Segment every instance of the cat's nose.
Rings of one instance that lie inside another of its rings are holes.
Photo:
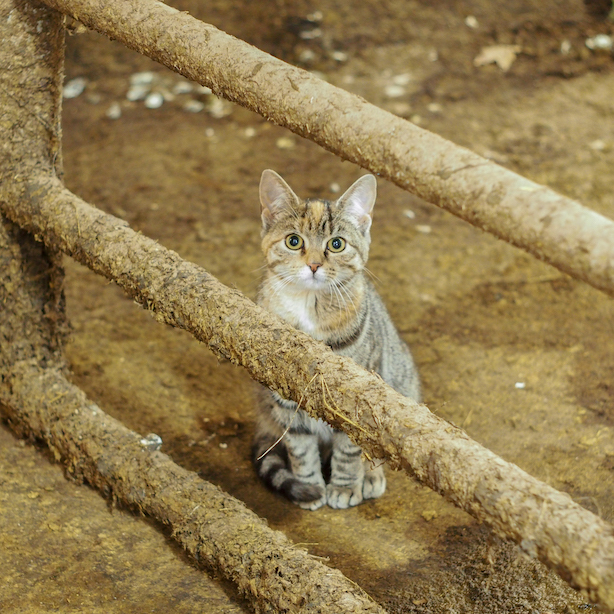
[[[316,272],[322,265],[321,263],[310,263],[308,265],[312,272],[313,273],[315,274]]]

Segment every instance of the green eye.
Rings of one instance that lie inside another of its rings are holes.
[[[346,246],[346,242],[343,238],[339,237],[334,237],[328,241],[327,245],[327,249],[335,254],[344,250]]]
[[[302,248],[304,244],[304,240],[298,234],[292,234],[287,236],[285,240],[285,244],[289,249],[294,250],[298,250]]]

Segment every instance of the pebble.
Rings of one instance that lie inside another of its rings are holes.
[[[571,52],[572,46],[570,41],[566,39],[561,42],[560,49],[561,54],[566,55],[567,55]]]
[[[296,145],[295,140],[291,137],[286,136],[277,138],[276,145],[279,149],[286,150],[294,149]]]
[[[144,71],[132,74],[129,79],[131,85],[151,85],[153,82],[155,74],[151,71]]]
[[[190,82],[186,80],[182,80],[175,83],[172,89],[173,94],[178,95],[191,93],[194,89],[194,85]]]
[[[120,104],[117,102],[113,102],[107,110],[105,114],[108,119],[116,120],[120,118],[122,114],[122,110]]]
[[[219,444],[219,447],[222,449],[226,449],[228,448],[228,444],[223,442]]]
[[[612,50],[614,43],[612,37],[606,34],[599,34],[584,41],[586,46],[587,47],[592,50]]]
[[[397,98],[402,96],[407,92],[403,86],[395,84],[389,84],[384,89],[384,93],[387,98]]]
[[[416,216],[415,212],[409,209],[408,209],[403,212],[403,213],[407,218],[411,219],[415,219],[416,217]]]
[[[145,99],[144,103],[147,108],[151,109],[155,109],[159,108],[163,105],[164,101],[164,96],[159,92],[150,92]]]
[[[392,83],[399,86],[403,86],[409,84],[412,79],[412,77],[410,73],[404,73],[396,75],[392,78]]]
[[[150,433],[140,440],[140,444],[145,448],[150,451],[156,451],[160,449],[163,443],[162,438],[158,435],[154,433]]]
[[[424,234],[428,234],[432,232],[432,230],[431,226],[427,225],[416,225],[415,227],[416,231],[417,231]]]
[[[63,88],[63,98],[68,99],[76,98],[84,91],[87,84],[87,80],[83,77],[78,77],[73,79],[72,79],[65,84]]]
[[[311,62],[316,59],[316,55],[314,51],[310,49],[305,49],[300,52],[299,57],[299,61],[303,63],[307,63]]]
[[[473,29],[477,29],[479,26],[478,20],[472,15],[470,15],[465,18],[464,22],[466,26]]]
[[[340,192],[341,188],[339,184],[335,182],[330,184],[329,189],[333,194],[336,194]]]
[[[436,114],[442,112],[443,108],[441,104],[434,102],[427,104],[427,110],[432,113]]]
[[[244,131],[244,136],[247,138],[253,138],[256,134],[256,129],[252,127],[247,127]]]
[[[207,109],[209,114],[214,118],[219,119],[227,116],[232,113],[232,107],[230,104],[219,98],[215,97],[211,101]]]
[[[342,51],[338,50],[337,51],[333,51],[331,54],[332,59],[338,62],[346,62],[348,59],[348,54]]]
[[[149,93],[151,88],[148,84],[138,84],[138,83],[130,86],[126,95],[127,100],[133,102],[145,99]]]
[[[183,106],[183,109],[188,112],[195,113],[201,112],[205,107],[205,103],[199,100],[192,99],[187,101]]]
[[[603,140],[599,139],[593,141],[589,144],[589,148],[596,151],[602,151],[606,148],[606,144]]]
[[[525,382],[516,382],[515,384],[515,388],[518,389],[525,389],[526,385],[525,386]]]

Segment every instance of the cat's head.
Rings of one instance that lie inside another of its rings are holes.
[[[262,245],[269,268],[282,279],[303,290],[320,290],[344,284],[364,268],[368,257],[370,238],[371,214],[376,198],[376,181],[374,175],[366,175],[357,180],[340,198],[333,202],[319,199],[301,200],[280,176],[272,170],[264,170],[260,184],[260,198],[263,224]]]

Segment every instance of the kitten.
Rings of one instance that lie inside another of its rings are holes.
[[[318,199],[301,200],[278,174],[271,170],[264,170],[260,185],[260,197],[262,212],[262,245],[267,265],[265,276],[258,295],[259,304],[301,330],[331,347],[336,353],[350,357],[367,369],[376,372],[390,385],[403,395],[420,400],[420,384],[414,363],[408,348],[397,332],[380,297],[364,272],[370,241],[371,213],[376,199],[376,181],[373,175],[362,176],[335,202]],[[333,508],[346,508],[383,495],[386,485],[383,467],[363,461],[361,450],[342,432],[334,429],[321,420],[314,419],[292,402],[265,388],[259,390],[259,421],[254,447],[254,460],[258,474],[269,487],[283,494],[303,508],[314,510],[326,504]],[[322,469],[331,471],[327,485]],[[286,430],[283,439],[273,446]]]

